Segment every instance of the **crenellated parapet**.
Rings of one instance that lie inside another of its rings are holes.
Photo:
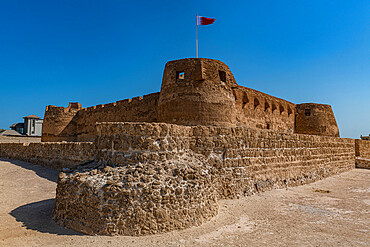
[[[84,108],[78,103],[70,103],[67,108],[53,106],[51,105],[46,107],[43,130],[42,141],[46,142],[55,141],[93,141],[96,134],[95,123],[105,121],[114,122],[120,121],[135,122],[153,122],[157,121],[157,104],[159,97],[159,93],[154,93],[146,95],[118,101],[113,103],[96,105],[91,107]]]

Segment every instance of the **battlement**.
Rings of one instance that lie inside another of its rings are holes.
[[[46,106],[46,111],[61,112],[67,113],[68,112],[74,111],[78,111],[82,109],[83,109],[80,103],[76,102],[70,102],[68,107],[59,107],[52,105],[50,105]]]
[[[61,141],[65,140],[74,141],[92,141],[96,133],[95,124],[99,122],[158,122],[191,126],[200,125],[225,126],[245,126],[254,128],[275,130],[281,132],[336,136],[340,136],[331,107],[317,104],[296,104],[258,91],[238,85],[232,73],[226,64],[218,60],[202,58],[187,58],[168,62],[165,67],[160,92],[117,101],[113,103],[98,105],[84,108],[78,103],[70,103],[67,108],[50,105],[46,107],[42,141]],[[304,111],[311,111],[315,114],[310,117],[305,115]]]

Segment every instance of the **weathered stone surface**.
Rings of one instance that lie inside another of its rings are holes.
[[[236,124],[236,117],[235,100],[233,94],[233,88],[237,86],[233,75],[226,64],[220,61],[201,58],[200,59],[188,58],[168,62],[164,70],[160,96],[158,104],[158,121],[162,122],[186,125],[219,125],[228,126]],[[183,78],[179,78],[179,73],[184,73]],[[221,79],[221,73],[225,75]]]
[[[217,213],[217,200],[224,198],[234,198],[272,189],[309,183],[328,176],[354,168],[355,164],[355,140],[330,137],[291,134],[241,127],[185,126],[159,123],[101,123],[96,126],[98,134],[96,141],[97,154],[95,167],[82,168],[68,173],[61,174],[58,183],[54,217],[59,224],[87,234],[122,235],[143,235],[169,231],[201,224]]]
[[[295,133],[302,134],[316,135],[331,136],[339,137],[339,131],[334,114],[330,105],[309,103],[304,104],[299,104],[296,106],[297,112],[295,123]]]
[[[88,142],[79,143],[75,142],[54,142],[56,143],[50,142],[46,143],[41,142],[37,143],[0,143],[0,157],[19,160],[41,165],[56,169],[71,168],[83,163],[90,162],[94,160],[96,152],[94,143]]]
[[[67,108],[50,105],[46,107],[45,113],[42,130],[42,141],[45,142],[70,141],[76,141],[75,134],[77,130],[76,122],[73,120],[78,113],[82,108],[81,104],[77,103],[69,103],[69,106]]]
[[[96,135],[96,130],[95,126],[96,122],[108,121],[113,122],[130,121],[137,122],[155,122],[157,119],[157,102],[159,97],[159,93],[154,93],[140,97],[136,97],[131,99],[121,100],[113,103],[85,108],[81,108],[81,104],[75,103],[70,103],[69,107],[65,108],[64,107],[46,106],[42,137],[42,141],[47,142],[52,141],[93,142]]]
[[[356,157],[356,168],[369,169],[370,169],[370,159],[365,159],[360,157]]]
[[[355,141],[356,156],[367,159],[370,159],[370,141],[357,139]]]

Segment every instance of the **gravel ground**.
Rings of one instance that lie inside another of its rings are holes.
[[[236,200],[224,200],[220,202],[219,214],[210,221],[199,227],[152,236],[136,237],[119,236],[115,237],[84,235],[59,226],[52,220],[51,215],[54,203],[57,174],[55,170],[19,161],[0,159],[0,246],[153,246],[370,246],[370,170],[362,169],[356,169],[307,185],[292,188],[275,190]]]

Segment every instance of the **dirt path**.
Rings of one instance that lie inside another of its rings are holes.
[[[357,169],[308,185],[280,190],[276,190],[237,200],[225,200],[220,203],[219,215],[201,226],[174,232],[152,236],[138,237],[112,237],[83,235],[56,225],[51,218],[55,194],[57,172],[53,170],[23,162],[0,159],[0,246],[152,246],[370,246],[370,170]]]

